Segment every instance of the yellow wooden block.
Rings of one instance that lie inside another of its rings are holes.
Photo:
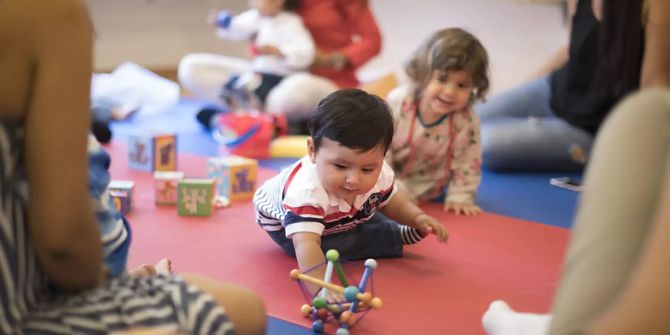
[[[308,154],[307,145],[307,140],[308,136],[304,135],[288,135],[279,137],[272,141],[270,145],[270,157],[275,158],[299,158],[303,157]]]

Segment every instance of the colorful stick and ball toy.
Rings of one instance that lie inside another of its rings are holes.
[[[358,322],[372,309],[380,309],[383,304],[381,299],[373,296],[372,292],[365,291],[369,281],[372,289],[372,274],[378,263],[373,259],[367,259],[364,264],[365,268],[358,286],[349,285],[339,260],[340,256],[338,251],[331,249],[326,254],[327,263],[324,280],[307,275],[308,271],[302,273],[297,269],[293,269],[290,273],[291,278],[299,283],[304,295],[312,303],[301,306],[301,311],[305,316],[313,319],[312,328],[314,332],[321,334],[324,330],[324,323],[331,321],[339,322],[339,327],[335,335],[348,335],[350,328]],[[304,283],[312,284],[322,288],[317,294],[311,295]],[[333,274],[333,269],[337,275],[340,285],[333,283],[331,279]],[[363,313],[358,318],[354,315],[358,313]],[[336,298],[341,296],[343,299]]]

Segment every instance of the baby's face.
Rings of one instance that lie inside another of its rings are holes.
[[[262,16],[273,16],[279,13],[283,8],[284,4],[284,0],[249,0],[249,6],[257,9]]]
[[[458,70],[446,71],[435,70],[431,75],[430,80],[422,91],[420,99],[420,110],[423,116],[428,116],[433,119],[438,118],[444,115],[462,110],[467,107],[470,101],[470,97],[473,92],[474,88],[470,74],[467,72]]]
[[[379,146],[366,152],[361,152],[341,145],[337,142],[326,138],[322,139],[321,145],[318,151],[315,150],[314,144],[311,137],[308,141],[310,159],[316,166],[320,181],[324,188],[331,194],[343,199],[351,204],[357,195],[366,193],[371,190],[377,181],[382,169],[385,153],[382,146]]]

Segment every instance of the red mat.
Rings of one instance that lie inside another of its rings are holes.
[[[401,259],[380,260],[374,276],[375,294],[384,300],[384,308],[370,312],[352,331],[356,334],[483,334],[480,320],[489,303],[495,299],[504,299],[515,309],[532,312],[547,312],[555,289],[569,230],[486,213],[470,219],[442,213],[439,204],[428,204],[425,209],[446,224],[450,233],[450,243],[442,246],[432,238],[405,249],[405,256]],[[131,267],[169,257],[176,272],[199,272],[222,280],[245,284],[264,296],[269,315],[309,327],[310,322],[301,316],[299,308],[305,301],[296,284],[289,277],[289,271],[297,266],[294,259],[286,256],[255,223],[252,202],[238,202],[208,218],[177,217],[175,207],[155,207],[153,200],[153,179],[150,173],[127,169],[126,149],[122,143],[106,147],[113,157],[111,170],[113,179],[128,179],[136,181],[133,212],[127,215],[135,232],[130,259]],[[206,176],[206,158],[179,153],[178,168],[189,176]],[[259,169],[260,180],[264,180],[273,175],[274,171]],[[359,266],[350,277],[360,278]]]

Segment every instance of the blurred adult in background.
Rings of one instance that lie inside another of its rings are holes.
[[[670,3],[662,0],[569,0],[568,4],[571,17],[569,45],[556,54],[542,69],[537,78],[509,91],[493,96],[486,102],[475,106],[482,123],[482,147],[484,167],[500,170],[581,170],[586,162],[594,137],[611,108],[625,95],[640,88],[669,85],[670,68]]]
[[[367,0],[301,0],[298,13],[311,34],[316,46],[316,54],[309,71],[290,75],[285,78],[269,93],[266,103],[266,110],[275,113],[284,113],[291,123],[303,123],[311,114],[320,100],[337,89],[359,86],[356,71],[381,51],[382,37]],[[220,104],[219,94],[224,83],[231,74],[246,69],[249,65],[248,60],[216,54],[193,53],[186,56],[180,62],[178,71],[180,83],[195,97],[216,104]],[[225,108],[213,108],[220,111]]]

